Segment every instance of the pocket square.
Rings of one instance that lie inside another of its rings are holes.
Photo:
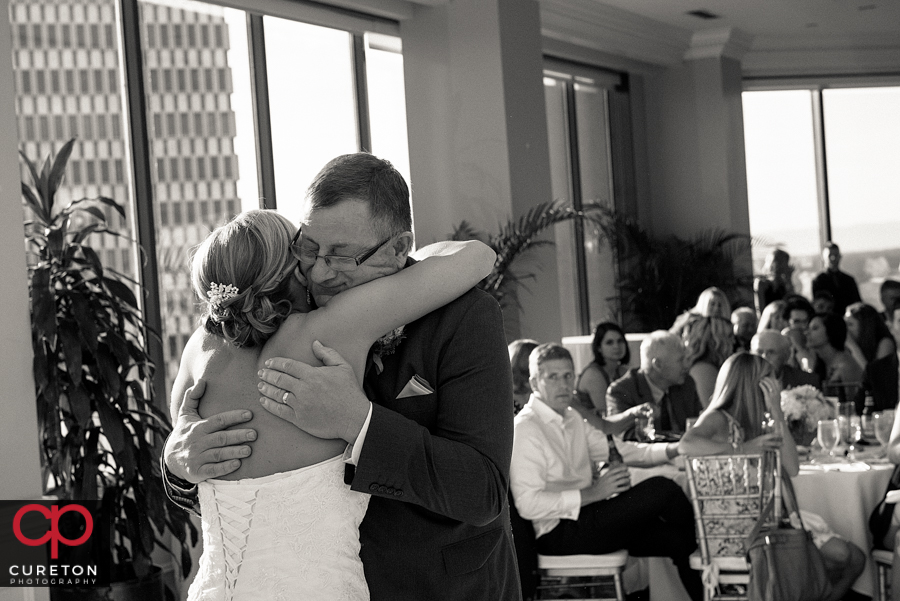
[[[411,378],[398,395],[396,399],[430,394],[434,392],[428,382],[416,374]]]

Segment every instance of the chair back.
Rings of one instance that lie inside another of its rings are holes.
[[[781,474],[780,452],[769,452],[761,454],[750,454],[685,457],[685,465],[690,499],[694,510],[698,543],[703,565],[711,564],[711,558],[732,557],[744,558],[745,553],[744,541],[754,527],[769,499],[774,497],[774,523],[781,520],[781,478],[775,476]]]

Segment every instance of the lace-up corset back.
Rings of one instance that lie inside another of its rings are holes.
[[[188,601],[278,600],[282,599],[369,600],[359,553],[358,527],[365,513],[370,496],[351,491],[343,482],[343,463],[340,456],[315,465],[266,477],[232,481],[211,480],[200,484],[199,490],[202,516],[203,548],[198,574],[190,588]]]

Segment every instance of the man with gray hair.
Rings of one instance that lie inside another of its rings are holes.
[[[657,330],[646,337],[640,347],[641,363],[640,368],[632,368],[623,376],[611,384],[607,391],[607,408],[610,415],[621,413],[632,407],[648,403],[653,407],[653,418],[656,431],[660,434],[684,434],[687,417],[698,417],[703,408],[698,397],[695,383],[689,374],[684,345],[679,337],[664,330]],[[634,426],[624,433],[624,440],[639,440]]]
[[[787,337],[774,330],[765,330],[755,334],[751,340],[751,352],[764,358],[775,367],[776,376],[781,382],[783,389],[791,388],[803,385],[811,385],[821,390],[821,380],[817,374],[803,371],[788,364],[791,353],[791,344]]]

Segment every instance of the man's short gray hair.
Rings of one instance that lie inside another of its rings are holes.
[[[683,350],[684,346],[682,340],[676,335],[664,330],[658,330],[651,333],[642,341],[640,349],[641,361],[641,368],[645,370],[649,368],[653,359],[658,357],[668,351],[674,351]]]

